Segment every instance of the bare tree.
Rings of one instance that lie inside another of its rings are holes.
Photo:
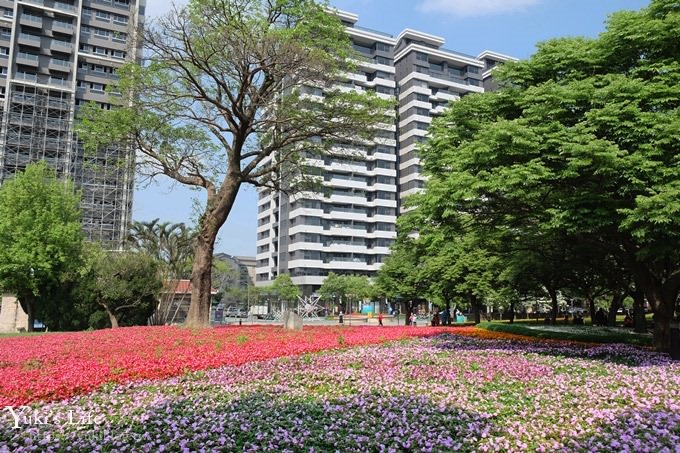
[[[304,158],[310,154],[327,152],[333,144],[371,139],[373,128],[382,122],[392,105],[374,95],[332,88],[338,80],[353,69],[353,51],[347,35],[339,19],[313,0],[190,0],[186,7],[177,7],[144,31],[146,63],[142,66],[129,65],[118,71],[120,81],[116,90],[122,94],[120,108],[106,112],[91,104],[82,110],[79,133],[88,148],[126,142],[137,150],[139,172],[146,177],[165,175],[183,184],[205,190],[208,199],[199,220],[191,278],[193,289],[188,324],[194,326],[207,325],[209,321],[212,256],[217,233],[227,219],[242,183],[290,192],[303,187],[315,179],[305,173]],[[323,90],[323,98],[305,94],[311,88]]]

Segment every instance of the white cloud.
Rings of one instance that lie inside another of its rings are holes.
[[[433,13],[442,13],[462,17],[473,17],[511,12],[523,10],[528,7],[539,3],[542,0],[423,0],[418,9],[424,12]]]

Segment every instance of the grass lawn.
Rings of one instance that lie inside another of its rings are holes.
[[[478,324],[479,328],[497,332],[503,332],[545,339],[556,339],[572,341],[602,343],[621,343],[648,346],[652,344],[652,333],[635,333],[632,328],[614,327],[599,327],[588,325],[583,326],[568,324],[545,325],[542,321],[538,323],[526,323],[489,322]]]

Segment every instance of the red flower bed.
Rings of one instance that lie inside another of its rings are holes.
[[[432,336],[451,329],[446,328],[382,327],[308,327],[298,332],[270,326],[244,326],[212,328],[195,330],[176,327],[138,327],[75,333],[64,333],[0,339],[0,406],[19,405],[41,400],[56,400],[91,391],[106,383],[121,383],[145,379],[159,379],[181,374],[185,372],[275,358],[344,347],[379,343],[413,337]]]

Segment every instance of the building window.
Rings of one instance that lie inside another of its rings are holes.
[[[388,65],[392,65],[392,61],[391,59],[380,56],[376,56],[374,59],[375,62],[379,64]]]
[[[94,30],[94,35],[100,38],[108,39],[110,35],[110,31],[104,29],[96,28]]]
[[[110,14],[107,12],[97,10],[96,13],[96,19],[102,21],[109,22],[110,20]]]
[[[114,31],[113,37],[113,41],[124,43],[125,43],[127,39],[127,35],[125,33],[115,32]]]
[[[379,42],[377,43],[376,44],[376,50],[381,51],[387,52],[391,51],[392,47],[389,45]]]

